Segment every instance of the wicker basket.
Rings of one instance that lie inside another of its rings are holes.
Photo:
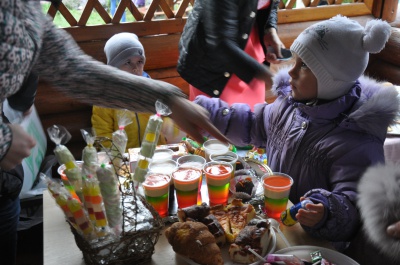
[[[159,238],[160,233],[164,226],[162,219],[152,206],[147,202],[143,196],[136,194],[134,188],[130,189],[125,189],[131,185],[132,179],[126,179],[128,180],[120,186],[125,187],[124,193],[121,189],[121,200],[123,211],[123,226],[121,234],[117,240],[111,236],[100,239],[96,242],[88,242],[71,224],[70,227],[75,239],[77,245],[82,252],[84,260],[87,265],[112,265],[139,264],[149,260],[154,252],[154,248]],[[99,147],[108,154],[111,160],[111,150],[116,147],[111,143],[111,147],[105,148],[102,143],[112,140],[106,138],[99,138],[96,142]],[[126,177],[129,173],[126,163],[119,168],[114,168],[118,175]],[[123,159],[122,154],[118,159]]]
[[[124,224],[135,222],[129,215],[135,214],[135,207],[141,208],[141,205],[147,208],[154,217],[150,227],[142,230],[134,228],[129,231],[124,231],[119,240],[113,241],[110,242],[107,238],[104,239],[105,243],[100,241],[96,244],[91,244],[85,239],[71,226],[71,230],[74,235],[76,243],[80,250],[82,251],[84,260],[87,265],[107,264],[112,265],[139,264],[150,259],[154,251],[154,247],[159,238],[160,232],[164,225],[159,215],[146,201],[142,196],[136,194],[136,199],[132,196],[125,196],[124,201],[125,206],[124,213]]]

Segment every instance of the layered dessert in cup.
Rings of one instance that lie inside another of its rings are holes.
[[[211,206],[219,204],[227,204],[229,192],[229,187],[230,183],[231,175],[233,168],[231,164],[224,162],[216,161],[212,161],[205,164],[203,168],[206,178],[207,185],[209,197],[209,201]]]
[[[172,177],[173,179],[179,208],[183,208],[188,207],[193,205],[197,205],[198,192],[199,188],[199,182],[203,173],[200,169],[192,167],[181,167],[172,173]]]
[[[158,173],[153,173],[151,172],[146,175],[145,181],[142,184],[146,200],[147,200],[159,214],[161,217],[165,217],[168,215],[169,199],[169,188],[171,179],[170,175],[166,174]]]

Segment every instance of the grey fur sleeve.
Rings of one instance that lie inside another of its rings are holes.
[[[388,226],[400,220],[400,165],[380,165],[378,166],[370,167],[365,173],[359,183],[359,195],[357,203],[359,207],[364,225],[365,232],[368,237],[382,252],[400,262],[400,240],[391,237],[387,235],[386,230]]]

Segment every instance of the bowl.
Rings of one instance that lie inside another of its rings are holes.
[[[232,197],[237,198],[244,200],[249,200],[254,197],[259,193],[260,188],[260,186],[262,190],[262,186],[260,182],[257,178],[256,176],[250,175],[241,175],[234,177],[230,182],[230,188],[229,188],[232,194]],[[239,184],[241,188],[239,191]],[[250,183],[252,184],[247,184]]]

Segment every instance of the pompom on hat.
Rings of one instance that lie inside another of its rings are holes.
[[[316,76],[318,84],[318,99],[331,100],[346,94],[356,81],[364,72],[367,66],[369,58],[369,53],[378,53],[383,49],[391,33],[391,26],[386,22],[378,19],[368,21],[365,28],[355,21],[343,16],[338,15],[328,20],[314,24],[303,31],[296,39],[293,43],[290,49],[297,54]]]
[[[104,49],[107,59],[107,64],[118,68],[129,58],[135,56],[140,56],[145,61],[145,54],[143,46],[139,40],[137,35],[132,33],[123,32],[116,34],[109,39],[106,43]]]

